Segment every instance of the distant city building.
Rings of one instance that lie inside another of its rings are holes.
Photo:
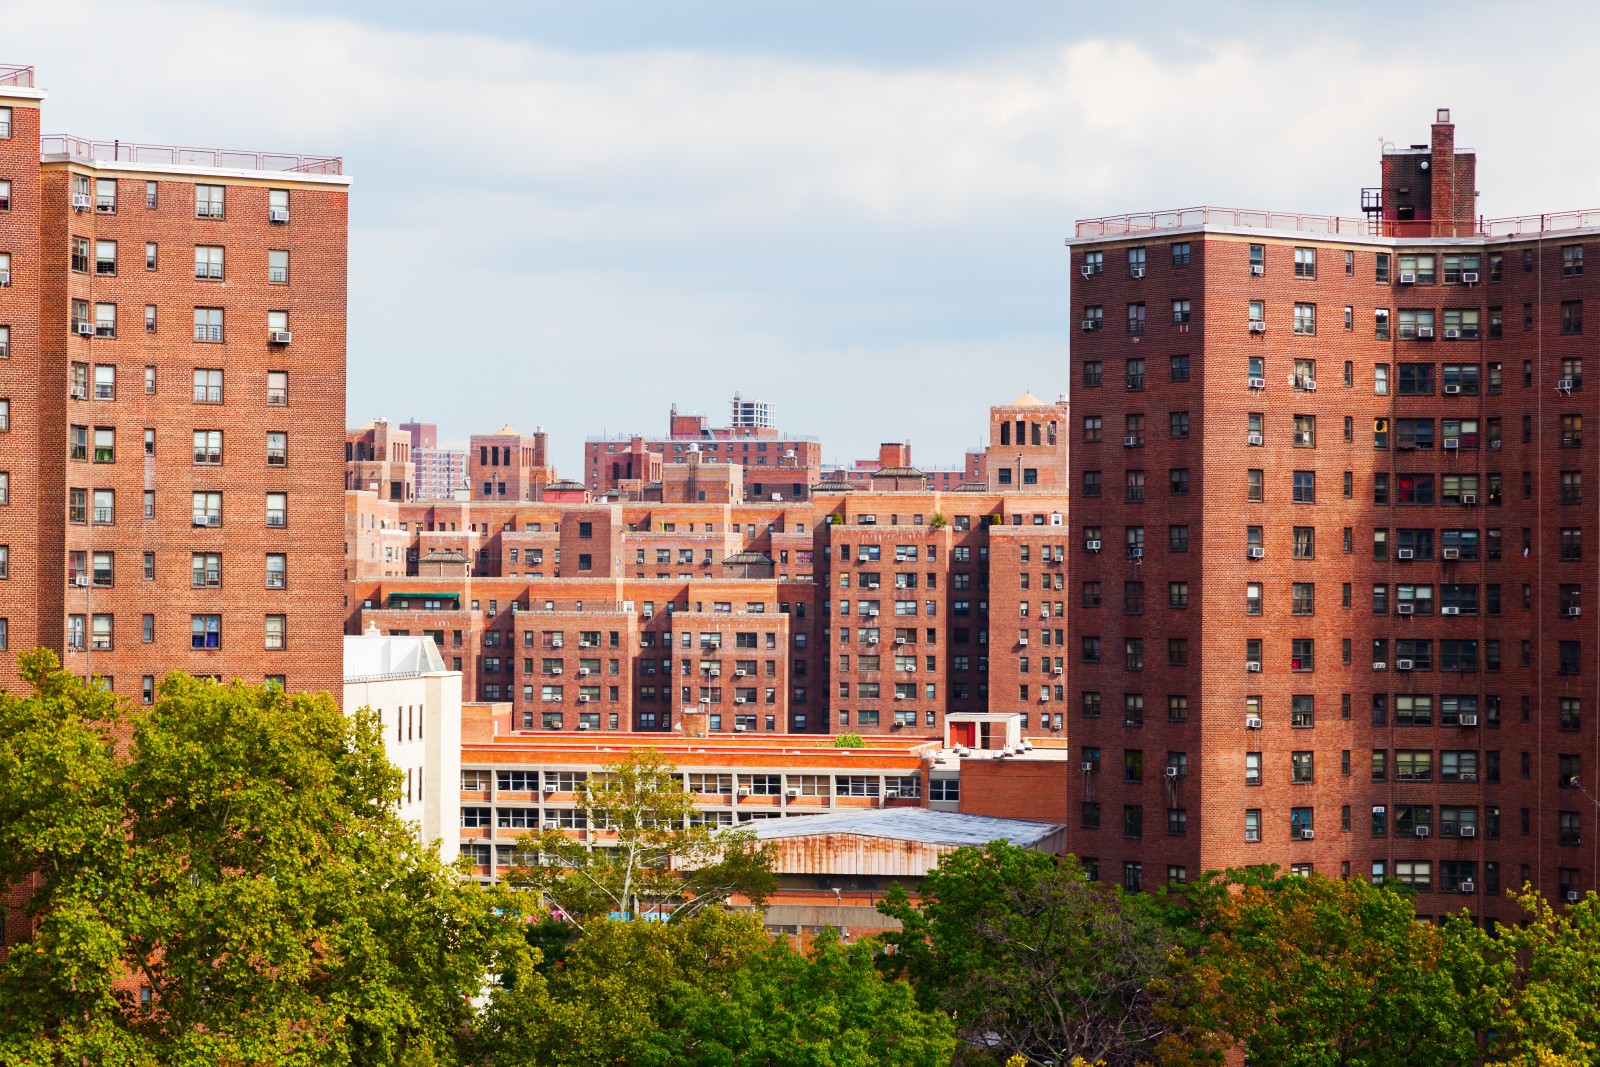
[[[415,473],[411,457],[411,434],[399,432],[385,419],[376,419],[346,434],[346,454],[345,489],[370,491],[388,500],[403,501],[413,498]]]
[[[376,715],[387,757],[402,774],[397,815],[414,826],[422,843],[437,842],[441,858],[448,862],[456,858],[459,846],[458,784],[460,779],[462,716],[461,672],[446,669],[436,643],[425,636],[386,636],[370,628],[365,634],[344,637],[343,709],[349,714],[366,707]]]
[[[775,428],[771,405],[758,400],[744,400],[736,394],[732,403],[730,426],[712,428],[706,415],[681,415],[674,404],[670,412],[668,435],[657,437],[633,435],[586,439],[583,480],[597,497],[615,491],[627,499],[641,499],[651,483],[662,480],[664,468],[687,462],[693,445],[704,465],[725,464],[743,467],[745,492],[752,498],[787,501],[805,500],[821,475],[821,444],[816,438],[783,433]]]
[[[413,421],[400,424],[399,430],[410,435],[411,459],[415,469],[413,498],[423,500],[451,500],[467,490],[467,454],[465,450],[439,448],[436,425]]]

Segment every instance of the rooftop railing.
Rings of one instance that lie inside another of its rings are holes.
[[[49,135],[41,138],[41,154],[46,155],[62,155],[85,162],[110,161],[206,168],[331,175],[342,175],[342,158],[236,150],[140,144],[116,140],[98,141],[67,135]]]
[[[30,88],[35,86],[34,67],[5,64],[0,64],[0,86],[8,86]]]
[[[1075,231],[1077,238],[1133,236],[1161,231],[1207,227],[1272,230],[1322,236],[1432,238],[1430,221],[1392,220],[1203,206],[1175,210],[1119,215],[1077,221]],[[1488,220],[1479,219],[1454,237],[1502,238],[1600,229],[1600,209],[1526,215]]]

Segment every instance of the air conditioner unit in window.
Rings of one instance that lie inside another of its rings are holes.
[[[740,697],[736,697],[733,702],[737,705],[742,705],[746,703],[745,698]]]
[[[1130,547],[1127,558],[1137,560],[1142,559],[1143,553],[1142,547]]]
[[[591,673],[590,668],[580,667],[578,671],[578,676],[587,676]]]
[[[1082,331],[1087,332],[1093,332],[1098,328],[1099,320],[1091,319],[1084,319],[1081,324]]]
[[[1574,387],[1574,378],[1567,377],[1559,380],[1557,386],[1558,390],[1565,392],[1570,392]]]
[[[1260,433],[1249,433],[1247,436],[1247,444],[1250,446],[1262,446],[1264,442],[1264,436]]]
[[[1441,607],[1440,611],[1441,615],[1460,615],[1460,610],[1459,606],[1450,605]]]
[[[1250,377],[1247,383],[1249,389],[1254,390],[1264,390],[1266,386],[1266,380],[1262,377]]]
[[[1441,558],[1445,560],[1454,560],[1460,558],[1460,552],[1459,548],[1443,548],[1441,551]]]
[[[1403,272],[1398,275],[1399,284],[1407,284],[1405,285],[1415,284],[1417,275],[1413,272]]]
[[[1434,328],[1430,326],[1418,326],[1416,329],[1416,338],[1420,340],[1425,339],[1433,339],[1434,335]]]
[[[1401,548],[1397,550],[1396,557],[1400,560],[1409,560],[1414,558],[1414,549]]]
[[[1396,615],[1410,615],[1414,614],[1415,606],[1413,603],[1400,603],[1396,605]]]
[[[1471,838],[1476,836],[1476,827],[1473,825],[1463,825],[1458,828],[1459,836],[1466,838]]]
[[[78,335],[88,336],[92,336],[95,331],[94,323],[87,321],[81,321],[76,324],[76,331]]]
[[[1302,390],[1310,392],[1317,390],[1317,382],[1312,379],[1304,379],[1300,381],[1299,386]]]
[[[287,223],[289,220],[289,210],[286,208],[269,208],[269,222],[274,223]]]
[[[868,640],[867,638],[869,644],[878,644],[880,640],[877,635],[869,635]]]
[[[1175,766],[1169,766],[1164,768],[1164,776],[1167,778],[1176,779],[1179,775],[1179,769]]]
[[[1459,893],[1468,894],[1475,892],[1475,882],[1471,879],[1462,879],[1458,885]]]
[[[1085,549],[1090,552],[1099,552],[1101,549],[1101,542],[1098,540],[1089,540],[1085,542]]]
[[[1380,671],[1387,670],[1388,665],[1386,661],[1373,661],[1373,669],[1376,671]]]
[[[1497,438],[1489,441],[1489,448],[1493,450],[1498,450],[1502,448],[1502,441]]]
[[[1459,439],[1451,438],[1443,440],[1442,445],[1443,449],[1447,451],[1457,451],[1460,447]]]
[[[1246,554],[1248,559],[1253,559],[1257,560],[1265,558],[1264,547],[1251,545],[1247,547]]]
[[[1396,669],[1403,671],[1410,671],[1413,667],[1413,661],[1410,659],[1397,659],[1396,664]]]
[[[1249,321],[1249,333],[1266,332],[1267,326],[1264,320],[1253,319]]]
[[[292,332],[288,330],[273,330],[269,332],[269,343],[274,344],[289,344],[292,340]]]
[[[83,400],[87,399],[87,390],[81,387],[72,387],[69,391],[69,395],[71,399],[79,400]]]
[[[1247,672],[1255,673],[1262,671],[1262,665],[1260,661],[1256,660],[1248,660],[1246,664]]]
[[[585,722],[579,722],[577,725],[577,729],[581,731],[585,731],[590,728],[589,724]],[[582,702],[581,697],[579,702]]]
[[[1576,605],[1571,605],[1566,608],[1565,615],[1568,617],[1577,617],[1581,615],[1581,608]]]
[[[1129,435],[1124,438],[1124,447],[1136,447],[1141,443],[1139,437],[1134,435]]]
[[[1085,773],[1091,773],[1094,771],[1096,766],[1094,762],[1090,761],[1085,761],[1081,763],[1081,770]]]
[[[559,787],[554,783],[548,783],[544,785],[543,790],[544,794],[551,795],[557,792]]]
[[[1251,264],[1250,269],[1250,274],[1253,276],[1264,276],[1264,264]]]
[[[1479,280],[1479,274],[1476,272],[1463,272],[1461,275],[1461,282],[1464,284],[1476,284]]]
[[[1301,839],[1306,840],[1314,839],[1315,834],[1313,829],[1307,828],[1303,828],[1300,832]]]
[[[791,800],[796,799],[800,796],[799,789],[786,789],[785,794],[786,798]]]
[[[1022,646],[1027,646],[1029,643],[1029,638],[1025,635],[1019,637],[1017,643]]]
[[[74,584],[80,587],[87,587],[90,583],[90,577],[86,574],[81,574],[74,577]]]
[[[1463,493],[1460,498],[1462,506],[1472,506],[1477,504],[1477,497],[1475,493]]]
[[[1457,395],[1461,393],[1461,387],[1459,384],[1451,383],[1443,385],[1443,393],[1446,395]],[[1448,336],[1449,331],[1446,332]]]
[[[1453,328],[1445,328],[1443,335],[1446,340],[1455,340],[1460,338],[1460,330]],[[1446,386],[1446,391],[1450,392],[1450,387]],[[1460,391],[1458,386],[1456,391]]]
[[[579,695],[577,698],[577,703],[582,704],[588,703],[590,700],[589,696]]]
[[[1141,266],[1134,266],[1129,268],[1129,277],[1134,279],[1143,278],[1145,275],[1145,268]]]
[[[543,823],[543,828],[549,830],[554,830],[559,828],[559,822],[552,820],[548,820]]]
[[[1569,903],[1577,903],[1581,899],[1581,895],[1579,891],[1574,889],[1570,889],[1565,892],[1564,897],[1565,901]]]
[[[1244,832],[1246,843],[1259,842],[1260,838],[1260,833],[1259,829],[1246,829]]]
[[[1463,727],[1476,727],[1478,724],[1478,717],[1476,713],[1461,713],[1458,717],[1459,725]]]
[[[1415,836],[1422,838],[1428,837],[1431,832],[1431,827],[1423,825],[1419,825],[1414,828]]]
[[[87,209],[92,206],[92,202],[91,197],[87,194],[73,194],[71,201],[72,208],[79,211]]]
[[[749,787],[741,787],[737,789],[737,795],[740,797],[747,797],[751,795],[751,791]],[[742,730],[743,726],[736,726],[736,730]]]
[[[1087,278],[1092,276],[1095,272],[1094,268],[1090,265],[1087,264],[1080,267],[1080,273],[1082,277]]]
[[[1048,689],[1041,690],[1040,699],[1040,703],[1049,702],[1051,698],[1051,695]]]

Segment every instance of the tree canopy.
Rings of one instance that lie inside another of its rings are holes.
[[[326,695],[288,695],[275,688],[169,676],[150,708],[134,707],[62,671],[52,652],[35,651],[20,659],[31,695],[0,694],[0,889],[22,895],[35,932],[10,948],[0,969],[0,1064],[419,1064],[457,1062],[457,1045],[489,976],[503,971],[537,977],[512,897],[475,885],[444,865],[392,814],[400,779],[386,759],[370,716],[345,716]]]

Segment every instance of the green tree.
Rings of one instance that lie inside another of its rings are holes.
[[[902,890],[893,890],[878,910],[902,922],[902,930],[883,937],[894,951],[881,960],[887,971],[909,976],[924,1007],[941,1009],[955,1017],[964,1062],[999,1062],[1018,1053],[1028,1062],[1068,1063],[1076,1056],[1118,1067],[1148,1058],[1168,1028],[1156,1016],[1152,982],[1165,972],[1172,940],[1156,897],[1124,894],[1119,888],[1087,879],[1077,861],[995,841],[982,848],[961,848],[944,857],[923,883],[920,904],[913,907]]]
[[[1526,924],[1503,927],[1497,946],[1509,962],[1520,963],[1516,982],[1507,988],[1503,1010],[1497,1015],[1489,1059],[1490,1067],[1600,1067],[1600,935],[1600,900],[1592,890],[1583,900],[1560,911],[1535,892],[1527,888],[1517,898],[1529,915]]]
[[[37,650],[20,661],[32,695],[0,694],[0,890],[25,889],[35,934],[11,948],[0,970],[0,1064],[445,1064],[457,1061],[457,1044],[493,974],[511,973],[524,985],[538,980],[512,897],[481,888],[442,864],[392,813],[400,779],[385,757],[371,716],[344,716],[326,695],[289,695],[272,688],[167,677],[152,708],[135,708],[61,671],[53,653]]]
[[[1476,1031],[1489,1025],[1495,992],[1505,975],[1486,954],[1487,938],[1464,917],[1452,917],[1443,928],[1417,921],[1410,895],[1361,880],[1230,872],[1195,894],[1202,940],[1197,951],[1182,958],[1165,1015],[1180,1029],[1162,1045],[1162,1062],[1170,1064],[1221,1063],[1225,1051],[1242,1045],[1252,1061],[1290,1067],[1433,1067],[1477,1062]]]
[[[548,985],[492,1008],[485,1022],[482,1062],[488,1067],[590,1067],[594,1064],[624,1063],[647,1067],[942,1067],[949,1062],[952,1043],[950,1022],[940,1014],[920,1011],[907,985],[880,977],[868,945],[844,946],[832,935],[821,936],[805,956],[791,950],[786,939],[770,940],[756,916],[709,909],[678,922],[595,922],[572,946],[563,966],[552,971]]]
[[[538,889],[552,905],[581,924],[611,915],[683,918],[739,892],[759,906],[777,884],[772,871],[773,847],[759,843],[750,829],[724,829],[697,823],[698,808],[676,768],[653,749],[635,750],[585,780],[581,802],[589,824],[588,840],[578,840],[554,828],[523,836],[519,843],[512,884]]]

